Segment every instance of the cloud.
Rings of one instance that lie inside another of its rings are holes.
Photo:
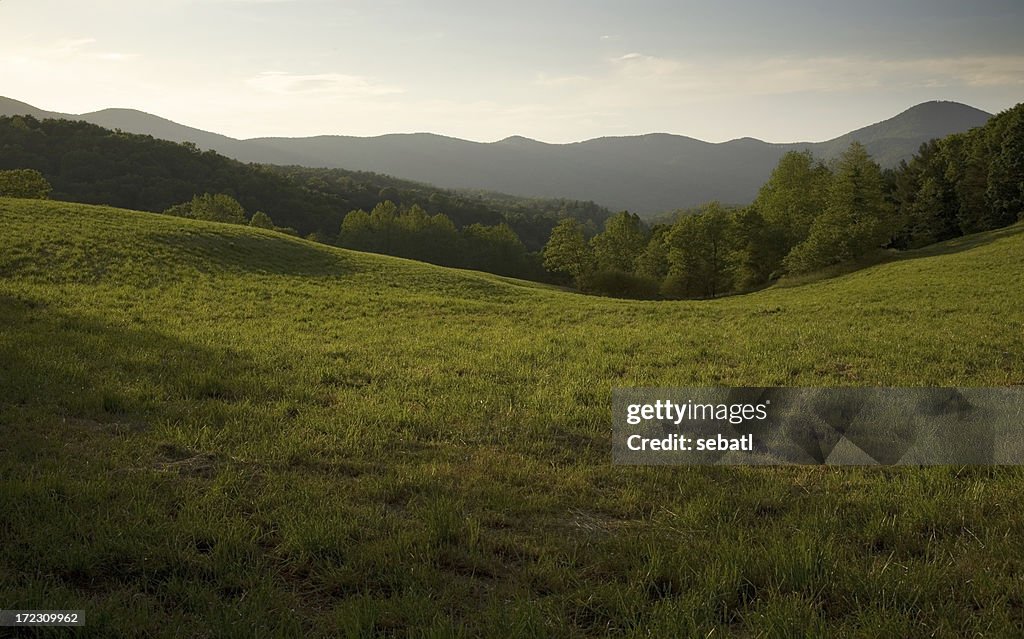
[[[133,53],[104,52],[95,54],[95,58],[99,60],[110,61],[124,61],[140,57],[139,54]]]
[[[74,53],[96,42],[95,38],[78,38],[76,39],[64,39],[55,41],[48,47],[40,47],[39,50],[44,51],[49,51],[57,55]]]
[[[1011,56],[973,56],[954,58],[938,58],[897,62],[892,62],[888,65],[891,69],[921,75],[925,82],[934,82],[944,86],[943,82],[958,83],[974,87],[1003,86],[1024,86],[1024,56]]]
[[[249,86],[262,91],[279,95],[312,95],[346,97],[354,97],[358,96],[369,97],[403,93],[402,88],[380,84],[376,84],[361,76],[336,73],[314,74],[295,74],[278,71],[265,71],[245,81]]]
[[[846,92],[873,89],[928,87],[966,87],[1024,86],[1024,56],[977,56],[892,60],[863,57],[778,57],[759,59],[682,60],[632,52],[609,59],[603,76],[593,78],[593,90],[601,92],[639,91],[666,99],[689,101],[711,97],[775,95],[812,92]]]
[[[536,85],[544,87],[561,87],[577,85],[588,82],[590,78],[583,75],[574,75],[552,76],[542,72],[537,74],[535,81]]]
[[[907,107],[906,99],[968,99],[980,91],[1018,93],[1024,84],[1024,56],[1008,55],[891,59],[863,56],[687,58],[655,55],[642,51],[628,50],[602,59],[584,75],[550,72],[535,74],[531,89],[520,90],[517,103],[531,107],[532,124],[524,118],[510,118],[508,113],[482,112],[473,121],[525,123],[519,132],[546,141],[569,138],[566,122],[572,130],[588,130],[572,137],[578,140],[589,135],[628,134],[654,130],[669,130],[714,140],[724,140],[746,134],[764,137],[767,130],[788,127],[785,132],[770,134],[775,139],[826,139],[865,122],[864,110],[851,105],[861,104],[866,96],[872,96],[880,117],[891,115],[892,105]],[[812,121],[791,117],[796,103],[823,115]],[[757,118],[749,118],[752,104],[765,109]]]
[[[120,61],[138,57],[138,53],[131,53],[108,51],[98,51],[94,50],[97,40],[93,38],[58,39],[47,44],[24,47],[19,47],[13,52],[7,56],[9,60],[24,65],[45,65],[57,62],[68,63],[79,63],[90,60],[101,61]]]

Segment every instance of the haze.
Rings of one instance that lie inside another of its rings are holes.
[[[606,136],[668,131],[716,142],[746,136],[776,142],[825,140],[927,100],[956,100],[995,113],[1024,98],[1024,7],[1018,2],[864,2],[824,7],[819,2],[549,2],[492,3],[284,0],[171,0],[143,3],[112,0],[76,4],[51,0],[2,0],[0,12],[0,93],[48,110],[79,113],[110,107],[136,108],[200,128],[240,137],[333,134],[361,135],[426,131],[485,142],[517,134],[554,143]]]

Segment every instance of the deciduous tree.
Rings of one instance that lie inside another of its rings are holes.
[[[888,243],[894,231],[891,210],[884,196],[881,170],[860,143],[855,142],[841,155],[829,189],[825,212],[814,220],[807,238],[793,249],[784,261],[791,272],[805,272],[833,264],[857,258]]]
[[[614,270],[630,273],[634,271],[637,258],[645,248],[647,243],[647,235],[639,216],[623,211],[609,218],[606,222],[604,231],[596,236],[591,241],[596,270]]]
[[[244,208],[237,200],[229,195],[221,193],[213,194],[205,193],[201,195],[194,196],[190,204],[190,217],[195,219],[240,224],[246,224],[246,216]]]
[[[558,223],[552,231],[549,239],[543,250],[543,265],[549,272],[565,274],[574,278],[578,278],[592,268],[593,255],[585,239],[583,228],[580,222],[572,218],[565,218]]]
[[[0,197],[10,197],[36,199],[47,199],[52,191],[52,187],[43,175],[39,171],[31,169],[0,170]]]
[[[253,227],[267,229],[271,230],[275,229],[273,222],[267,214],[261,211],[257,211],[253,215],[248,224]]]

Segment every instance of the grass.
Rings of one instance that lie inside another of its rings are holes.
[[[610,465],[610,391],[615,386],[776,385],[1003,385],[1024,383],[1024,228],[1018,227],[812,284],[705,302],[635,302],[587,297],[508,279],[341,250],[263,231],[69,203],[0,200],[0,607],[86,609],[84,636],[295,637],[468,636],[1006,637],[1024,634],[1024,556],[1020,549],[1024,472],[1013,467],[855,468],[635,468]]]

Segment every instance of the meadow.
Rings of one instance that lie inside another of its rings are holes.
[[[338,249],[268,231],[71,203],[0,198],[0,608],[84,609],[87,622],[74,636],[237,637],[397,636],[1008,637],[1024,635],[1023,471],[1014,467],[849,468],[621,467],[610,464],[611,389],[618,386],[998,386],[1024,383],[1024,225],[965,237],[838,277],[710,301],[646,302],[589,297],[533,283]]]

